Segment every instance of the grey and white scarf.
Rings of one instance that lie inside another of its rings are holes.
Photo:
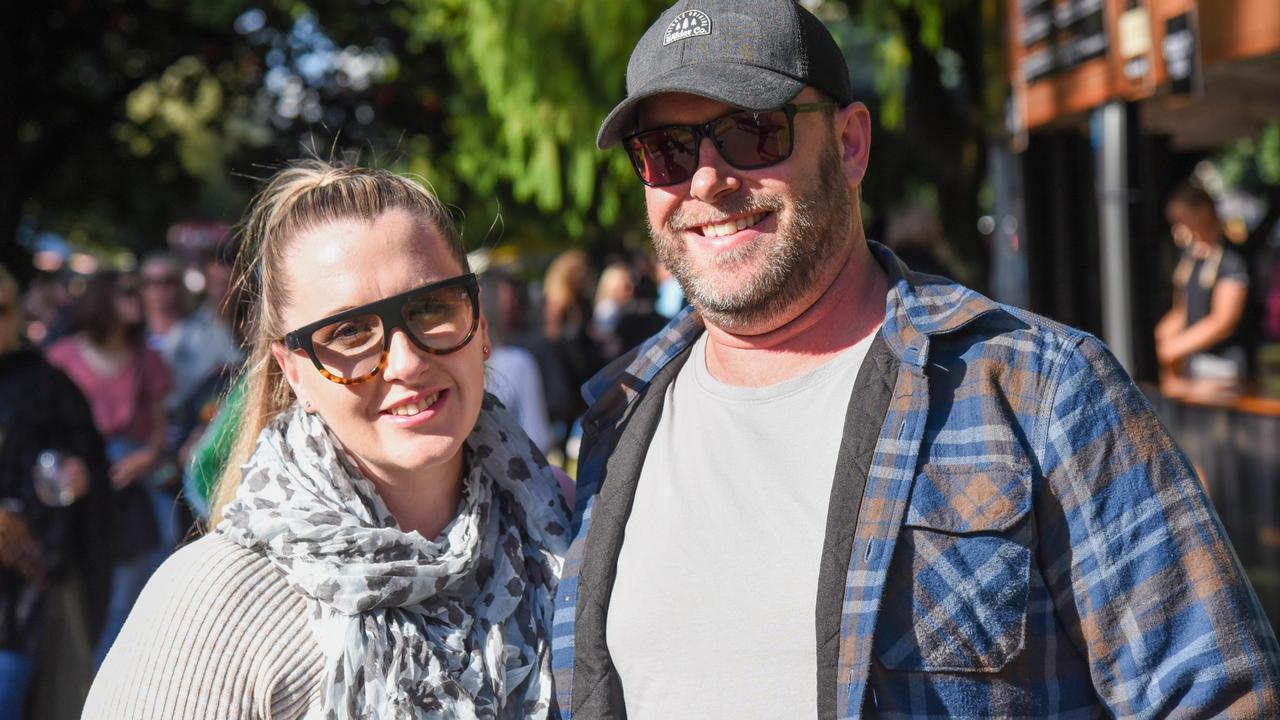
[[[318,611],[312,625],[326,659],[324,707],[326,718],[412,719],[425,718],[546,718],[552,698],[550,643],[554,594],[568,542],[567,509],[549,465],[506,410],[487,394],[475,429],[466,440],[467,467],[458,515],[437,540],[401,530],[369,480],[359,472],[321,418],[294,404],[263,431],[234,500],[226,506],[219,530],[246,547],[259,549],[298,591],[315,601]]]

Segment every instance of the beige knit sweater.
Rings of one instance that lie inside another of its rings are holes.
[[[93,683],[82,717],[88,720],[236,720],[318,717],[324,659],[308,628],[309,601],[286,584],[281,574],[262,556],[215,532],[175,552],[150,579]]]

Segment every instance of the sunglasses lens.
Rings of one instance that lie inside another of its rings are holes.
[[[401,310],[403,319],[418,343],[422,346],[435,351],[447,352],[455,350],[467,342],[473,330],[474,310],[469,292],[465,287],[455,286],[425,292],[407,299]]]
[[[787,158],[791,152],[792,140],[791,124],[785,111],[777,110],[762,113],[740,112],[722,118],[715,127],[714,133],[717,145],[723,157],[732,165],[740,169],[760,168],[778,163]]]
[[[375,313],[345,319],[325,326],[312,333],[312,344],[316,358],[330,375],[346,380],[361,378],[373,373],[380,363],[383,349],[383,327],[380,318]]]
[[[627,142],[628,153],[641,179],[649,185],[662,186],[682,182],[691,176],[696,165],[696,149],[694,133],[688,128],[676,127],[672,128],[661,128],[632,137]]]
[[[716,147],[729,164],[740,169],[755,169],[777,164],[790,156],[793,140],[793,128],[787,111],[780,109],[766,112],[738,112],[723,117],[709,125]],[[626,140],[627,151],[640,178],[650,186],[665,186],[682,182],[690,178],[697,168],[697,140],[700,129],[690,126],[660,128],[633,136]]]

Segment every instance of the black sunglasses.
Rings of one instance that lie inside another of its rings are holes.
[[[384,369],[393,331],[399,328],[420,349],[428,354],[443,355],[457,351],[469,343],[477,330],[479,319],[478,284],[474,274],[466,274],[425,285],[390,297],[347,310],[306,325],[286,334],[282,340],[290,351],[304,350],[321,374],[333,382],[346,385],[360,383],[373,377]]]
[[[838,107],[834,102],[816,102],[803,104],[790,104],[768,111],[736,111],[699,125],[671,125],[646,130],[624,137],[623,142],[634,169],[643,183],[654,188],[680,183],[692,177],[698,166],[698,147],[703,138],[709,138],[729,165],[741,170],[759,169],[780,163],[789,157],[794,147],[794,118],[796,114]]]

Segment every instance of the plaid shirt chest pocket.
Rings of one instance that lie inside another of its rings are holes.
[[[1031,473],[1027,466],[1003,464],[960,465],[929,465],[915,480],[906,517],[887,576],[874,645],[880,664],[891,670],[942,672],[993,672],[1001,670],[1022,649],[1026,624],[1031,556]]]

